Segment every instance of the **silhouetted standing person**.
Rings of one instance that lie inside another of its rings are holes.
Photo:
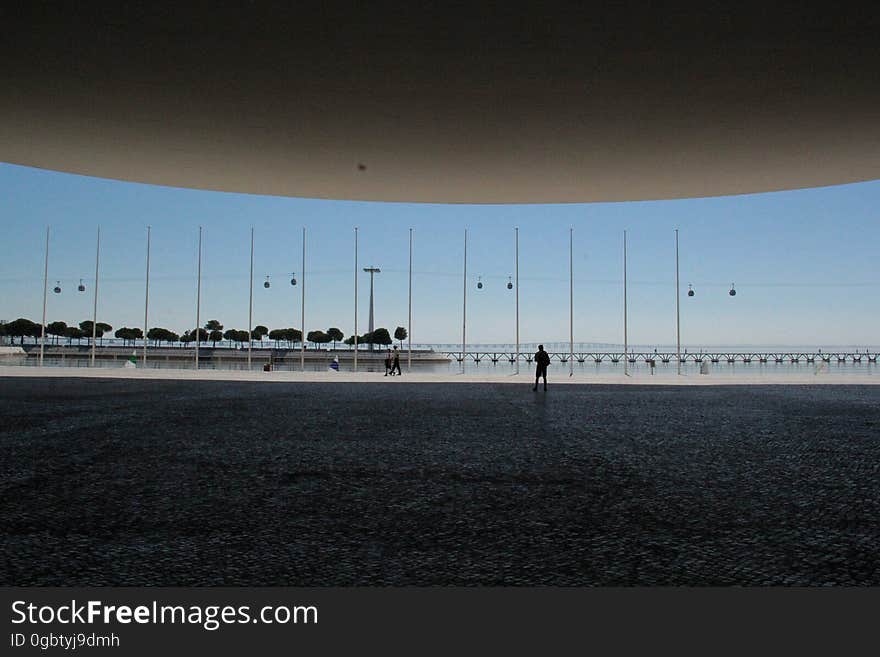
[[[392,360],[391,349],[388,349],[384,359],[385,371],[385,376],[389,376],[389,371],[393,377]]]
[[[393,355],[392,368],[391,373],[394,375],[395,369],[398,375],[403,375],[400,366],[400,354],[397,347],[395,345]]]
[[[547,368],[550,363],[550,358],[548,353],[544,350],[543,345],[539,345],[534,358],[536,363],[536,376],[533,391],[537,391],[539,379],[543,376],[544,382],[544,390],[547,391]]]

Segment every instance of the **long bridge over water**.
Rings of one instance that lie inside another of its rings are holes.
[[[817,362],[832,363],[876,363],[878,354],[874,352],[848,352],[837,351],[827,352],[785,351],[763,352],[736,352],[730,351],[708,352],[685,352],[678,355],[675,351],[625,352],[621,351],[580,351],[570,352],[548,351],[551,360],[567,364],[572,357],[578,363],[592,362],[597,363],[607,362],[618,363],[626,361],[633,364],[641,362],[648,364],[659,362],[664,363],[675,362],[677,357],[683,363],[691,362],[699,364],[703,362],[720,363],[813,363]],[[503,362],[533,362],[533,354],[511,351],[477,350],[463,352],[459,350],[448,350],[437,352],[455,361],[479,363],[485,361],[494,363]]]

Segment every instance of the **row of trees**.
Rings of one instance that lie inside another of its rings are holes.
[[[225,329],[219,320],[209,320],[203,328],[184,331],[182,335],[162,327],[154,327],[147,330],[146,338],[155,344],[172,343],[212,342],[215,347],[217,342],[224,340],[241,344],[249,341],[248,331],[237,329]],[[65,322],[59,321],[47,324],[46,331],[56,345],[64,337],[70,345],[75,339],[79,345],[83,339],[91,339],[93,328],[91,320],[85,320],[77,326],[68,326]],[[274,342],[276,348],[282,343],[292,346],[303,341],[302,331],[294,328],[269,329],[261,324],[252,329],[250,338],[262,343],[265,337]],[[5,324],[0,324],[0,336],[19,337],[23,345],[25,336],[37,339],[42,335],[42,325],[24,318],[20,318]],[[340,328],[332,327],[324,331],[310,331],[306,336],[306,340],[316,345],[332,343],[335,350],[336,342],[343,341],[344,336]],[[357,337],[358,344],[374,344],[386,346],[392,344],[392,337],[386,328],[379,328]],[[143,339],[143,329],[123,327],[115,331],[114,336],[127,344]],[[95,326],[95,336],[103,342],[103,336],[113,330],[109,324],[98,322]],[[397,327],[393,338],[401,342],[407,338],[407,330],[403,327]],[[353,335],[343,342],[348,345],[353,345],[355,340]]]
[[[77,326],[69,326],[63,321],[52,322],[46,325],[46,333],[54,344],[58,344],[60,339],[66,338],[69,345],[75,339],[78,344],[84,339],[91,339],[93,332],[93,321],[85,320]],[[24,339],[28,337],[36,339],[41,338],[43,325],[24,318],[19,318],[11,322],[0,324],[0,335],[8,336],[12,338],[20,338],[20,344],[24,344]],[[99,321],[94,328],[95,337],[103,341],[103,336],[112,330],[112,326]],[[138,329],[126,329],[116,331],[115,337],[121,338],[120,332],[133,331],[139,331],[138,338],[143,337],[142,331]]]
[[[389,331],[385,328],[378,328],[372,332],[368,332],[358,337],[357,344],[370,344],[387,346],[392,344],[392,339]],[[396,327],[394,334],[394,338],[400,342],[402,349],[402,341],[406,339],[408,335],[406,328],[402,327]],[[355,339],[353,335],[345,340],[345,344],[353,346]]]

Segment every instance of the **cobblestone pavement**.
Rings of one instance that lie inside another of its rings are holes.
[[[867,386],[756,386],[668,387],[552,385],[548,394],[510,384],[323,384],[0,378],[0,516],[4,530],[0,580],[5,585],[836,585],[880,585],[880,388]]]

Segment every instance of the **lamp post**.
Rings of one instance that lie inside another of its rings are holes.
[[[43,305],[42,318],[39,365],[43,366],[46,323],[47,290],[48,280],[49,237],[50,229],[48,225],[46,231],[45,259],[44,264],[44,284]]]
[[[677,342],[676,354],[677,362],[677,374],[681,375],[680,341],[680,303],[679,280],[679,233],[678,229],[675,229],[675,245],[676,267],[676,320]]]
[[[354,349],[354,364],[353,369],[357,373],[358,365],[358,273],[358,228],[357,225],[354,229],[355,240],[354,261],[354,341],[353,345]]]
[[[413,250],[413,229],[409,228],[409,274],[408,297],[408,324],[407,328],[408,344],[408,373],[411,372],[412,356],[412,272]]]
[[[97,322],[98,287],[100,243],[100,226],[98,226],[97,231],[96,254],[95,279],[94,300],[93,310],[92,343],[90,363],[93,368],[95,364],[95,358]]]
[[[515,227],[515,276],[516,280],[515,295],[515,319],[516,327],[515,334],[516,342],[515,365],[515,374],[519,374],[520,339],[519,306],[519,255],[519,238],[518,227]]]
[[[573,227],[570,227],[570,356],[569,360],[570,368],[570,377],[573,376]]]
[[[250,253],[249,293],[249,307],[248,340],[248,353],[247,360],[249,372],[251,370],[252,360],[252,321],[253,299],[253,273],[254,251],[254,227],[251,228]]]
[[[198,255],[197,278],[197,292],[196,315],[195,344],[195,369],[199,370],[199,344],[200,310],[200,297],[201,275],[202,234],[202,226],[199,226]]]
[[[306,338],[305,317],[305,293],[306,271],[306,228],[303,226],[302,233],[302,276],[301,299],[301,321],[302,325],[301,356],[301,371],[305,371],[304,365],[305,343]]]
[[[143,348],[143,366],[146,367],[147,357],[147,344],[148,322],[149,283],[150,271],[150,257],[151,235],[151,226],[147,225],[146,267],[145,284],[145,300]]]
[[[382,272],[379,268],[370,266],[362,270],[370,274],[370,295],[369,316],[368,331],[371,335],[374,331],[374,274]],[[374,345],[371,340],[368,347],[370,351],[374,351]]]
[[[462,346],[461,369],[461,373],[464,374],[466,353],[466,309],[467,287],[467,230],[465,227],[464,232],[463,272],[463,313],[462,336]]]
[[[628,329],[627,306],[627,232],[625,229],[623,232],[623,309],[624,331],[624,372],[625,376],[629,376],[628,367]]]

